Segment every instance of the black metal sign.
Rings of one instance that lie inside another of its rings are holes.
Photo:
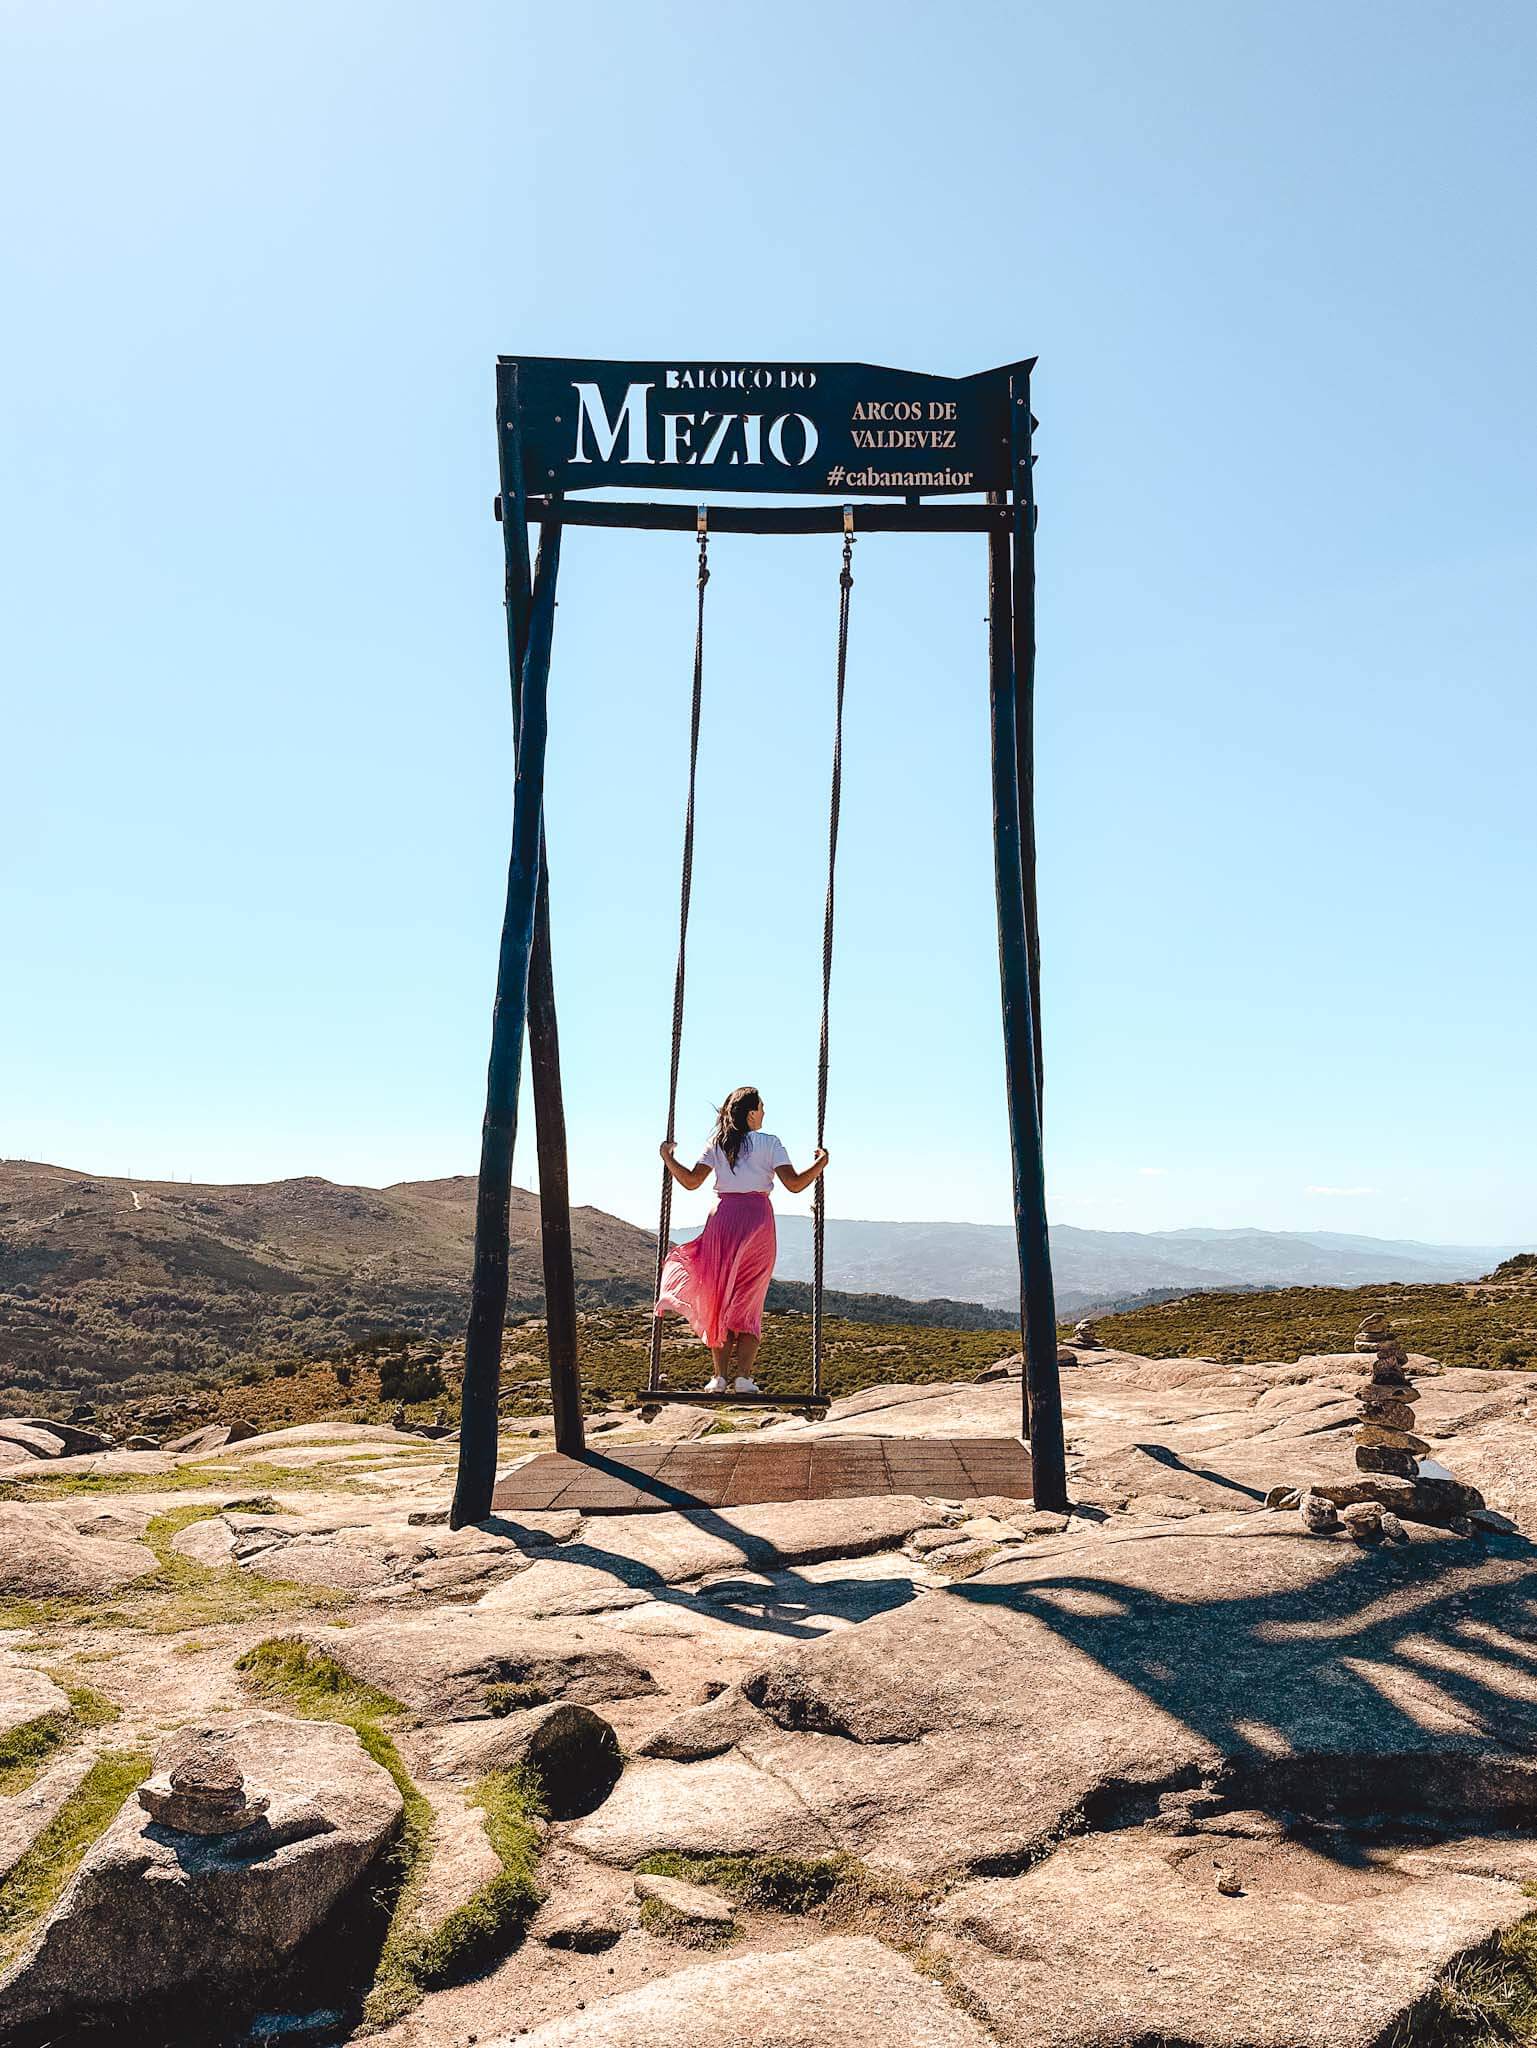
[[[525,488],[532,496],[620,485],[707,492],[820,493],[846,498],[1004,490],[1010,483],[1009,389],[1011,376],[1027,382],[1033,358],[956,380],[863,364],[691,361],[619,362],[505,356],[498,361],[498,428],[521,433]]]

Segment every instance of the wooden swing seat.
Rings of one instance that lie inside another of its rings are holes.
[[[639,1405],[672,1404],[723,1408],[735,1406],[827,1412],[831,1397],[810,1393],[732,1393],[713,1393],[668,1387],[660,1389],[643,1391],[639,1398]]]

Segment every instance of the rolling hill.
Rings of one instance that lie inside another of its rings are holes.
[[[129,1181],[28,1162],[0,1162],[0,1384],[25,1389],[81,1387],[140,1376],[204,1374],[257,1359],[338,1356],[384,1330],[447,1342],[463,1335],[472,1252],[475,1181],[469,1175],[376,1189],[341,1186],[316,1178],[227,1186]],[[647,1234],[598,1210],[578,1208],[573,1215],[576,1279],[583,1304],[637,1302],[648,1287],[653,1248]],[[543,1313],[537,1197],[515,1189],[511,1225],[511,1312],[525,1316]]]

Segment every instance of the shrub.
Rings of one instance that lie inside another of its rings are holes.
[[[487,1711],[492,1718],[501,1718],[523,1710],[534,1708],[547,1703],[551,1696],[545,1688],[532,1681],[491,1682],[485,1689],[485,1702]]]
[[[441,1368],[436,1362],[391,1356],[381,1359],[379,1370],[381,1399],[406,1403],[423,1402],[441,1397],[446,1390]]]

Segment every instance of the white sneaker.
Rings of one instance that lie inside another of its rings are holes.
[[[739,1377],[735,1380],[733,1391],[740,1394],[755,1393],[760,1391],[759,1387],[752,1379],[745,1377]]]
[[[710,1379],[705,1391],[710,1394],[724,1394],[727,1390],[727,1384],[724,1377],[718,1375]]]

